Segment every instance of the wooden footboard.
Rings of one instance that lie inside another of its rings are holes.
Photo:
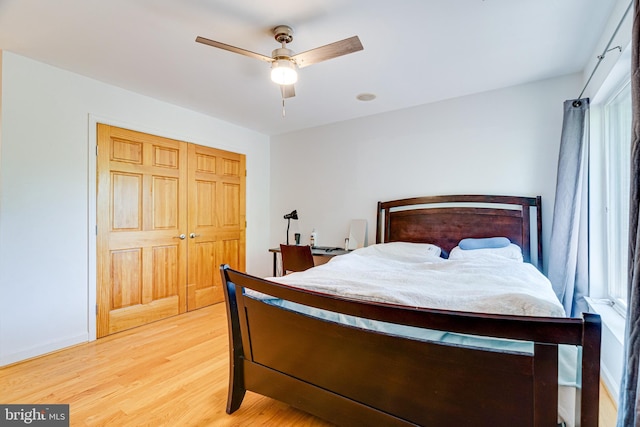
[[[558,344],[582,346],[582,388],[578,390],[577,419],[583,427],[598,426],[600,322],[598,315],[586,314],[583,319],[543,318],[491,315],[411,308],[393,305],[354,301],[288,287],[235,271],[223,266],[222,271],[229,324],[230,350],[230,376],[227,412],[231,413],[240,408],[246,389],[274,398],[339,425],[351,426],[376,425],[466,426],[477,425],[506,426],[556,426],[558,407]],[[534,342],[533,354],[423,341],[362,329],[324,320],[272,305],[244,295],[243,287],[279,298],[322,309],[380,321],[452,332]]]

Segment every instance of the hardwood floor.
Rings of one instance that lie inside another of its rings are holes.
[[[71,426],[306,426],[326,426],[330,424],[276,401],[248,392],[241,408],[231,416],[225,413],[227,395],[228,365],[226,312],[223,303],[212,306],[110,336],[85,344],[0,369],[0,404],[69,403]]]
[[[600,390],[600,396],[599,419],[599,427],[616,427],[617,408],[607,388],[606,388],[601,381]]]
[[[225,411],[227,394],[228,366],[226,313],[223,303],[161,321],[0,369],[0,403],[41,404],[69,403],[71,426],[280,426],[322,427],[331,424],[274,400],[249,392],[239,410],[230,416]],[[605,391],[601,390],[601,426],[615,426],[615,407]]]

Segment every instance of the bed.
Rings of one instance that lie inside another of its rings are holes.
[[[565,349],[579,355],[574,366],[576,383],[570,387],[572,403],[561,419],[572,425],[594,426],[598,424],[600,341],[600,321],[597,315],[585,313],[582,318],[566,318],[555,312],[531,315],[478,312],[474,305],[465,306],[465,312],[448,306],[424,307],[404,301],[332,294],[324,288],[294,286],[273,281],[295,281],[295,277],[262,279],[222,266],[230,338],[230,371],[227,410],[230,414],[238,410],[247,390],[277,399],[339,425],[439,426],[458,425],[525,426],[552,426],[558,423],[565,392],[561,382]],[[541,198],[502,196],[457,195],[413,198],[379,203],[376,245],[369,252],[385,247],[430,244],[441,249],[440,260],[430,259],[428,263],[439,267],[462,261],[444,260],[460,250],[456,247],[462,239],[504,237],[519,248],[528,269],[542,268],[541,219]],[[357,256],[356,252],[333,259],[325,268]],[[401,283],[409,269],[399,265],[396,276]],[[315,267],[307,275],[317,274],[321,267]]]

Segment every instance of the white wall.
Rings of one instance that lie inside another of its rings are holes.
[[[7,52],[3,52],[2,73],[2,116],[0,165],[0,366],[90,339],[95,332],[95,234],[91,232],[95,226],[95,125],[98,121],[246,154],[247,158],[247,270],[256,274],[264,274],[270,270],[270,260],[264,253],[269,241],[268,214],[263,208],[269,204],[269,137],[203,115],[114,87]]]
[[[271,151],[271,246],[284,241],[286,226],[283,214],[297,208],[301,220],[292,222],[292,232],[301,231],[305,243],[313,227],[317,229],[320,245],[342,245],[346,236],[350,218],[364,218],[368,220],[369,243],[375,243],[376,202],[407,197],[447,194],[491,194],[543,196],[543,240],[547,244],[550,232],[564,100],[576,97],[582,85],[581,74],[567,76],[445,101],[273,137]]]

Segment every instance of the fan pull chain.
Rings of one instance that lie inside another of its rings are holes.
[[[285,100],[283,97],[282,102],[282,118],[285,118],[286,116],[285,104]]]

